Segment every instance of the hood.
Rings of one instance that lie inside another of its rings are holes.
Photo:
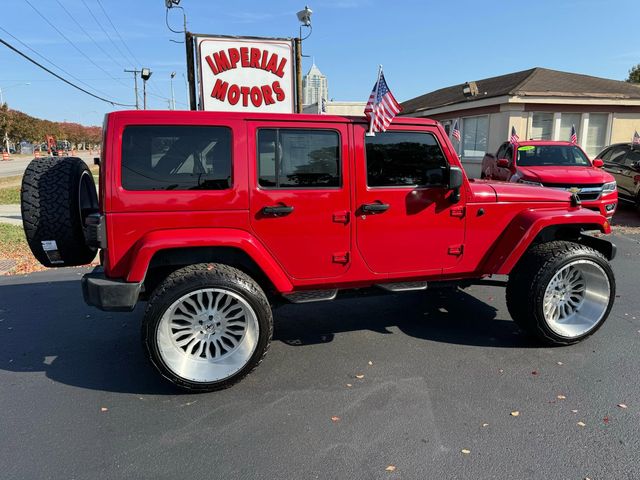
[[[599,168],[591,167],[582,167],[576,166],[572,167],[562,166],[517,166],[517,171],[516,175],[525,180],[534,181],[546,184],[559,184],[563,185],[578,184],[586,185],[591,184],[603,184],[615,180],[610,174]]]
[[[566,191],[543,187],[518,183],[512,183],[497,181],[485,181],[477,186],[489,186],[494,190],[497,202],[521,202],[525,203],[542,202],[555,202],[567,204],[571,202],[571,193]]]

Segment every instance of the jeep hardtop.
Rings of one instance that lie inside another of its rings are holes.
[[[579,198],[569,192],[522,184],[468,180],[442,125],[427,119],[396,118],[386,132],[367,135],[367,120],[327,115],[259,114],[177,111],[119,111],[105,116],[98,193],[88,167],[79,157],[36,158],[26,170],[22,187],[22,210],[26,237],[37,260],[50,267],[90,264],[99,251],[100,266],[81,279],[85,302],[104,310],[131,311],[140,300],[147,300],[141,333],[148,356],[160,374],[179,387],[193,391],[217,390],[239,381],[261,362],[269,346],[273,328],[272,307],[284,302],[301,303],[330,300],[341,294],[398,292],[476,283],[494,274],[506,275],[507,309],[516,323],[548,345],[572,344],[594,333],[607,318],[615,297],[615,279],[608,261],[615,255],[615,245],[588,232],[610,233],[609,221],[599,213],[581,207]]]

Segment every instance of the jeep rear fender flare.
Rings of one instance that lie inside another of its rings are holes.
[[[481,264],[480,269],[481,274],[508,274],[540,233],[546,228],[556,226],[572,226],[586,230],[598,230],[607,234],[612,231],[606,218],[598,213],[587,209],[579,208],[577,209],[550,209],[526,210],[518,214],[510,223],[488,252]]]
[[[131,253],[132,262],[126,282],[141,282],[145,279],[146,273],[152,258],[158,251],[175,248],[204,247],[231,247],[240,249],[253,259],[277,290],[282,293],[290,292],[294,289],[292,284],[280,266],[257,239],[249,233],[243,230],[220,228],[197,228],[193,229],[178,229],[154,231],[146,234],[135,244]]]

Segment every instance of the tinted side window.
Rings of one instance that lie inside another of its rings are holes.
[[[258,134],[258,155],[259,185],[263,187],[280,188],[326,188],[337,187],[341,186],[340,163],[340,137],[338,132],[327,130],[275,129],[259,129]]]
[[[230,188],[232,183],[231,174],[231,130],[225,127],[185,126],[130,126],[125,128],[122,140],[122,186],[128,190],[218,190]]]
[[[620,163],[623,161],[624,157],[628,150],[628,148],[624,147],[614,147],[609,151],[609,155],[607,161],[613,163]]]
[[[506,145],[504,144],[502,145],[501,145],[497,153],[496,154],[496,159],[503,158],[504,158],[506,147]]]
[[[631,166],[635,163],[640,161],[640,151],[638,150],[633,150],[625,157],[624,164],[626,166]]]
[[[506,149],[504,154],[504,158],[508,159],[509,161],[513,161],[513,147],[512,145],[508,145]]]
[[[365,137],[367,170],[367,185],[373,187],[423,185],[423,186],[444,184],[444,176],[447,166],[445,157],[436,139],[433,134],[424,132],[386,132],[382,133],[376,133],[374,137]]]

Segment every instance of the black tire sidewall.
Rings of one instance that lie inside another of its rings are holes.
[[[610,265],[603,257],[588,252],[578,253],[568,252],[564,257],[551,264],[552,268],[547,268],[548,271],[540,275],[535,283],[532,287],[532,307],[536,318],[538,327],[543,331],[544,336],[556,344],[567,344],[576,343],[593,334],[603,325],[609,314],[614,303],[616,286],[614,275]],[[577,260],[588,260],[593,262],[603,269],[608,278],[609,284],[610,294],[607,307],[602,317],[596,325],[587,332],[577,337],[568,337],[560,335],[552,330],[549,326],[545,318],[543,310],[544,302],[544,296],[546,289],[554,275],[565,266]]]
[[[229,387],[243,378],[249,373],[260,363],[268,348],[271,340],[273,328],[272,312],[263,292],[249,277],[234,269],[240,275],[236,276],[237,282],[225,275],[219,275],[213,270],[206,273],[199,271],[196,277],[187,273],[180,278],[180,271],[174,273],[157,287],[150,300],[144,317],[142,331],[142,339],[144,347],[152,363],[162,376],[181,389],[196,392],[203,392],[219,390]],[[185,379],[176,374],[164,361],[160,353],[157,341],[157,333],[162,316],[173,303],[184,295],[203,288],[218,288],[227,290],[243,298],[251,307],[256,315],[259,330],[256,348],[247,363],[237,372],[231,376],[214,382],[196,382]],[[167,287],[167,282],[173,283],[172,287]]]

